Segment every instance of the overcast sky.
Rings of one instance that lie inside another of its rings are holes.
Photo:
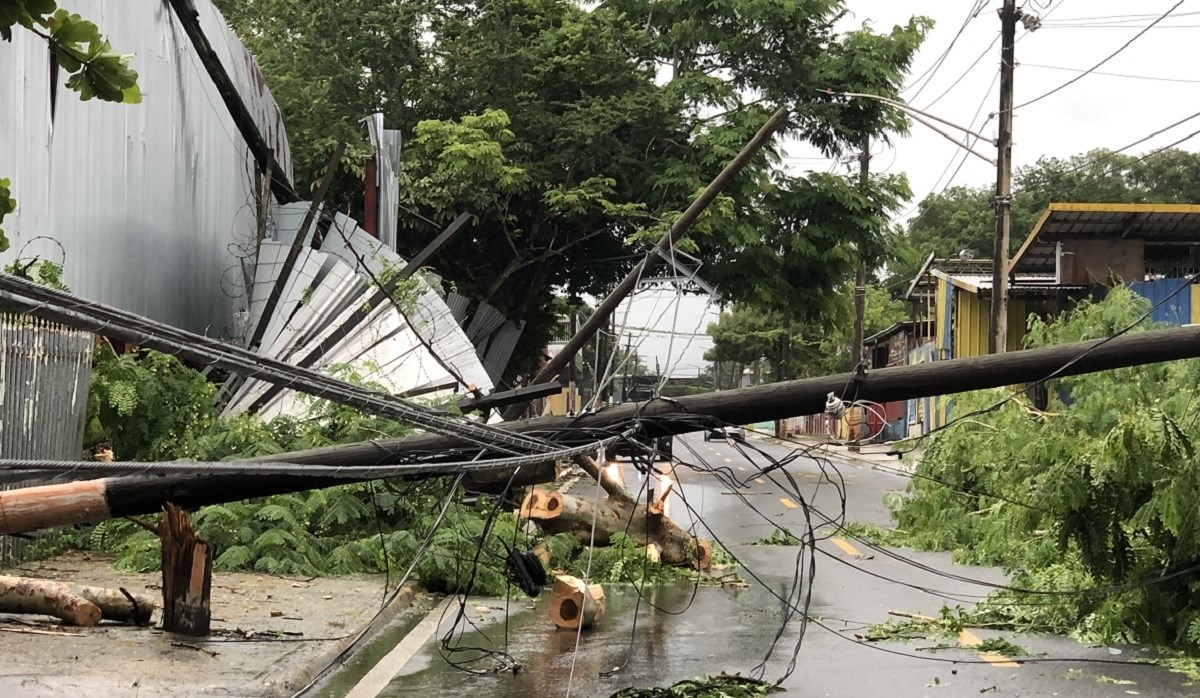
[[[1179,0],[1141,0],[1135,3],[1108,0],[1028,0],[1023,8],[1044,18],[1042,27],[1033,32],[1017,27],[1014,126],[1014,162],[1017,167],[1034,163],[1040,156],[1065,157],[1097,148],[1120,149],[1200,110],[1200,0],[1185,0],[1171,16],[1144,34],[1093,73],[1043,99],[1021,106],[1073,79],[1118,50]],[[981,4],[973,0],[902,1],[898,0],[847,0],[852,15],[845,20],[847,30],[868,22],[880,33],[916,14],[931,17],[936,23],[917,58],[904,97],[910,104],[994,138],[997,121],[989,116],[998,108],[999,33],[998,0],[984,2],[980,11],[963,26],[972,10]],[[911,135],[873,147],[873,170],[907,173],[915,196],[899,216],[908,219],[921,199],[952,184],[995,185],[995,167],[969,154],[921,124],[913,124]],[[643,292],[630,305],[628,326],[700,334],[716,316],[704,299],[686,296],[676,315],[672,292]],[[656,359],[674,375],[695,375],[710,341],[705,337],[672,336],[640,332],[645,339],[641,353],[651,367]],[[1170,144],[1200,130],[1199,117],[1152,138],[1128,151],[1137,155]],[[848,165],[827,161],[805,146],[791,147],[789,165],[797,171],[837,168],[846,173]],[[995,148],[983,141],[974,149],[993,158]],[[1177,146],[1194,151],[1198,138]],[[624,308],[618,316],[618,325],[623,324]]]

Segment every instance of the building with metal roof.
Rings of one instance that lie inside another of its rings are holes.
[[[1046,210],[1010,264],[1010,274],[1040,274],[1052,276],[1058,283],[1108,285],[1113,282],[1131,283],[1169,277],[1182,278],[1200,272],[1200,205],[1184,204],[1099,204],[1053,203]]]

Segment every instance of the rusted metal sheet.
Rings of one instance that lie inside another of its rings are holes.
[[[190,42],[162,0],[63,0],[60,5],[98,23],[117,51],[133,53],[144,103],[125,105],[80,100],[64,86],[65,73],[52,84],[45,40],[22,29],[0,47],[0,177],[11,178],[18,209],[3,226],[14,244],[0,261],[37,256],[65,264],[66,281],[77,294],[193,331],[215,335],[238,335],[237,315],[247,307],[240,260],[253,255],[255,246],[255,192],[253,159]],[[291,171],[291,157],[281,115],[252,56],[237,39],[209,0],[194,0],[201,24],[283,169]]]

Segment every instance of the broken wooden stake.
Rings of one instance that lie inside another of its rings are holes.
[[[210,604],[212,563],[214,555],[214,547],[196,535],[187,516],[179,507],[169,503],[164,506],[159,528],[162,550],[163,630],[193,636],[207,636],[210,631],[211,613]]]
[[[560,575],[555,578],[549,609],[549,617],[558,628],[577,630],[588,628],[603,617],[605,610],[605,596],[603,588],[599,585],[588,585],[578,578],[567,575]]]

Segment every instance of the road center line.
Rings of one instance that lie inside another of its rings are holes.
[[[979,658],[993,666],[1011,668],[1019,668],[1019,664],[1004,655],[992,652],[979,652]],[[982,640],[971,631],[964,629],[959,633],[959,643],[965,647],[977,647],[982,644]]]
[[[781,498],[780,500],[783,505],[788,508],[793,509],[798,508],[798,505],[789,498]]]
[[[766,484],[764,479],[760,477],[761,478],[756,478],[755,481],[756,482],[759,484]]]
[[[861,557],[862,553],[847,541],[839,537],[832,537],[831,540],[834,544],[846,554],[853,557]]]

